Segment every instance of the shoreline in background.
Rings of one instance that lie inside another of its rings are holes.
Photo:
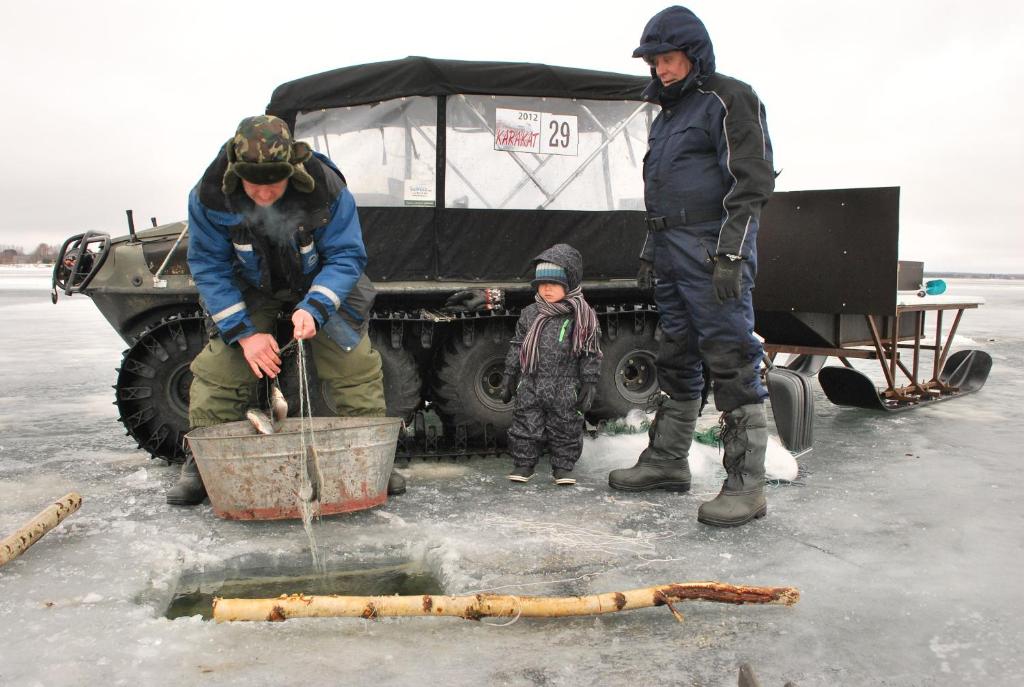
[[[925,278],[940,278],[971,279],[993,279],[1016,280],[1024,280],[1024,274],[988,273],[964,272],[943,272],[939,271],[931,272],[927,271],[923,273]]]
[[[999,273],[965,272],[931,271],[924,271],[924,278],[988,279],[1024,280],[1024,274],[1018,273]],[[35,268],[53,270],[53,263],[15,263],[13,264],[0,264],[0,269],[7,268],[14,268],[18,269],[31,268]]]

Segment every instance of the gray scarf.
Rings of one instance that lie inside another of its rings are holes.
[[[564,299],[555,303],[548,303],[537,293],[535,297],[539,312],[524,338],[520,352],[520,363],[524,373],[532,373],[536,366],[540,333],[544,325],[549,318],[572,314],[575,321],[572,335],[573,355],[578,358],[584,355],[596,353],[598,349],[597,335],[599,328],[595,310],[583,299],[581,287],[577,287],[567,293]]]

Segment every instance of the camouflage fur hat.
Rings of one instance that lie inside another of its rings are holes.
[[[288,178],[296,190],[306,193],[311,192],[315,185],[314,180],[305,169],[304,164],[313,155],[309,145],[303,142],[294,141],[287,125],[282,119],[267,114],[244,118],[238,126],[235,135],[225,145],[228,164],[222,182],[222,189],[225,194],[232,194],[238,188],[238,178],[257,184],[272,184]]]

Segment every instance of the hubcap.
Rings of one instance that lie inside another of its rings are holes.
[[[482,366],[478,381],[473,387],[478,398],[482,404],[491,409],[499,411],[507,410],[509,405],[502,402],[501,397],[504,368],[504,359],[499,357],[492,359]]]
[[[188,363],[187,362],[180,365],[172,372],[166,388],[169,405],[177,412],[186,417],[188,416],[189,392],[193,377]]]
[[[616,388],[623,397],[632,403],[643,403],[657,388],[657,379],[654,355],[649,351],[638,349],[628,353],[621,358],[616,368],[615,379]]]

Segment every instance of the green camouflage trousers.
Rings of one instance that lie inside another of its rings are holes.
[[[253,375],[240,346],[230,346],[218,337],[212,339],[191,363],[193,379],[190,389],[189,422],[191,428],[206,427],[245,419],[246,410],[256,405],[259,380]],[[382,363],[379,353],[372,348],[368,337],[364,335],[356,347],[346,352],[321,331],[313,339],[305,341],[306,351],[311,351],[319,378],[325,385],[339,416],[382,416],[386,415],[383,385]],[[273,332],[279,312],[290,310],[280,300],[268,299],[257,304],[247,303],[253,323],[259,332]]]

